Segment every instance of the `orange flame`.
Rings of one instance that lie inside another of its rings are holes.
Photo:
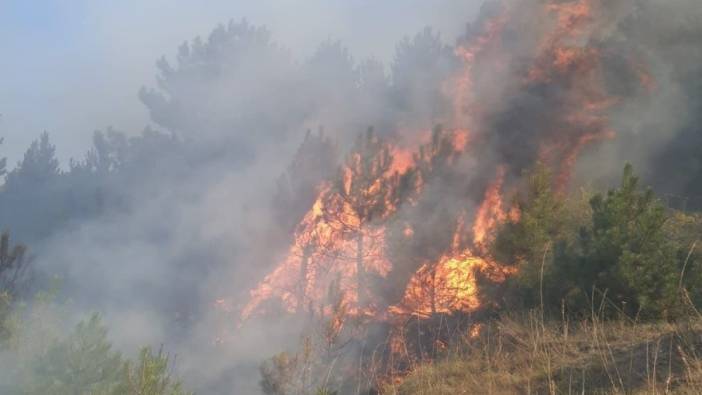
[[[495,229],[496,225],[506,219],[506,215],[503,209],[501,190],[504,181],[505,171],[505,167],[500,167],[496,178],[486,191],[484,200],[477,212],[473,227],[474,243],[477,247],[484,248],[488,240],[489,233]]]
[[[294,239],[285,259],[252,291],[250,301],[242,310],[241,317],[246,320],[267,301],[277,300],[285,311],[292,313],[315,309],[326,305],[331,286],[336,286],[341,296],[341,304],[348,315],[377,315],[377,308],[372,300],[368,303],[362,303],[362,277],[369,275],[385,277],[392,267],[384,254],[385,236],[385,227],[376,221],[364,223],[350,201],[342,197],[352,193],[354,173],[362,171],[362,159],[355,153],[350,156],[341,172],[342,190],[337,192],[329,183],[322,186],[315,202],[296,229]],[[393,154],[393,160],[387,171],[371,182],[359,195],[374,202],[376,194],[385,208],[380,220],[392,214],[396,209],[392,201],[381,193],[382,186],[391,184],[397,175],[413,166],[413,152],[395,147],[391,150]]]
[[[365,274],[384,279],[393,268],[385,253],[386,223],[398,211],[397,202],[385,195],[372,201],[383,204],[382,214],[366,222],[345,197],[354,189],[354,176],[365,165],[358,155],[353,153],[340,173],[339,186],[328,182],[320,187],[317,199],[296,229],[293,242],[282,261],[251,293],[251,299],[240,314],[244,319],[265,308],[265,302],[276,301],[286,311],[291,313],[319,309],[339,320],[331,311],[328,295],[331,284],[338,286],[343,309],[347,314],[382,319],[386,317],[411,315],[426,317],[436,313],[473,312],[482,306],[477,287],[477,272],[495,281],[502,281],[516,270],[490,260],[488,247],[498,226],[506,221],[519,221],[520,213],[517,207],[507,207],[502,198],[508,166],[498,166],[494,180],[488,185],[472,219],[465,211],[456,216],[457,224],[450,247],[433,262],[423,262],[407,284],[401,301],[385,310],[371,295],[364,295],[360,279]],[[511,82],[517,89],[557,83],[560,102],[551,127],[538,143],[538,159],[556,168],[556,186],[560,191],[566,187],[578,156],[590,143],[615,136],[608,122],[607,112],[619,101],[607,93],[603,81],[600,49],[590,43],[602,11],[595,0],[547,0],[540,12],[545,21],[541,37],[529,47],[534,51],[527,66],[520,66],[520,78]],[[460,44],[454,53],[463,64],[459,74],[450,79],[444,89],[452,97],[452,145],[457,155],[466,154],[470,144],[487,132],[481,129],[482,111],[475,89],[482,56],[491,61],[506,59],[500,52],[501,35],[515,13],[504,5],[495,16],[482,22],[483,32]],[[399,174],[432,166],[431,147],[422,150],[418,147],[429,134],[414,134],[412,141],[388,148],[393,161],[386,171],[363,190],[363,195],[373,197],[395,183]],[[643,65],[635,64],[634,69],[645,88],[651,89],[654,83]],[[405,239],[415,237],[415,229],[406,225],[401,231]],[[415,187],[418,193],[427,181],[419,170]],[[477,325],[470,336],[477,336],[479,330]],[[365,297],[370,297],[368,303],[361,303]],[[407,202],[415,203],[411,196]]]
[[[390,308],[390,312],[397,314],[409,314],[425,317],[438,313],[470,312],[478,309],[481,305],[477,290],[476,272],[480,272],[496,281],[503,281],[514,269],[503,268],[487,258],[483,258],[464,246],[465,216],[460,214],[453,237],[451,250],[436,262],[423,264],[410,280],[401,303]],[[473,227],[473,243],[479,250],[484,251],[489,238],[499,224],[508,218],[516,220],[518,214],[512,209],[509,214],[504,212],[501,194],[501,190],[505,175],[505,167],[500,167],[496,178],[487,189],[484,200],[477,212]]]
[[[473,73],[477,58],[485,51],[489,49],[496,39],[501,33],[508,20],[507,9],[503,7],[499,15],[484,22],[483,27],[483,33],[474,38],[468,42],[458,45],[454,52],[455,54],[462,62],[463,67],[460,73],[451,82],[451,86],[447,89],[453,97],[453,124],[461,128],[469,127],[470,123],[469,117],[471,113],[475,112],[476,105],[473,93],[474,82]],[[468,134],[468,129],[462,129],[462,133]]]
[[[390,268],[390,264],[384,256],[383,249],[385,230],[380,226],[371,226],[361,227],[359,219],[346,202],[341,201],[340,197],[332,192],[329,186],[325,186],[311,209],[297,228],[295,241],[290,248],[287,256],[279,266],[263,280],[261,284],[251,292],[251,299],[242,311],[242,318],[247,319],[265,300],[278,299],[286,311],[292,313],[305,310],[312,303],[324,300],[330,284],[338,279],[344,305],[348,306],[350,314],[370,314],[372,307],[365,311],[360,311],[356,309],[359,299],[357,285],[353,280],[358,276],[357,269],[353,262],[357,257],[357,240],[351,239],[344,234],[347,228],[357,228],[365,244],[362,259],[365,272],[385,276]]]

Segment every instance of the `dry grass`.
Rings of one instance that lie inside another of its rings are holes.
[[[499,320],[485,327],[478,338],[455,344],[443,359],[420,366],[398,383],[388,385],[383,389],[385,394],[568,394],[702,394],[702,318],[696,317],[683,322],[647,324],[632,322],[628,320],[606,321],[591,319],[581,323],[557,322],[545,325],[537,312],[526,316]]]

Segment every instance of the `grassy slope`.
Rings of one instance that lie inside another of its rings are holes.
[[[615,322],[561,323],[542,324],[537,314],[517,319],[504,319],[483,329],[479,338],[470,340],[451,348],[441,360],[421,365],[398,383],[386,386],[384,393],[389,394],[617,394],[662,394],[667,393],[690,394],[702,394],[702,316],[676,323],[640,324],[622,321]]]

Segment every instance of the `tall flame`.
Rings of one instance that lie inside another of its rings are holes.
[[[351,201],[345,198],[354,188],[353,171],[360,171],[362,159],[356,154],[352,154],[341,172],[341,190],[337,190],[329,183],[323,184],[312,207],[295,230],[294,241],[289,249],[286,257],[251,293],[251,299],[242,311],[242,318],[246,319],[267,300],[278,300],[286,311],[290,313],[316,309],[324,305],[331,285],[337,286],[344,306],[350,315],[376,315],[377,311],[372,299],[367,303],[363,301],[361,277],[367,275],[386,276],[392,266],[384,254],[385,230],[382,219],[391,215],[397,209],[391,199],[380,191],[383,186],[393,183],[400,171],[404,172],[413,165],[412,153],[395,147],[392,161],[387,171],[371,182],[365,190],[360,191],[360,195],[368,200],[367,204],[380,204],[383,208],[380,218],[366,224]],[[371,203],[374,198],[383,201]]]
[[[414,205],[418,199],[409,197],[401,203],[396,198],[400,174],[416,174],[414,186],[417,197],[429,181],[427,173],[417,170],[432,165],[426,157],[434,154],[421,147],[419,139],[403,146],[387,146],[387,154],[377,162],[368,162],[356,153],[351,154],[338,176],[337,185],[329,181],[320,186],[317,199],[295,230],[294,240],[280,263],[251,293],[251,299],[241,313],[244,319],[265,309],[266,302],[275,301],[289,313],[318,310],[331,314],[328,294],[331,286],[336,286],[347,314],[381,319],[410,315],[425,317],[438,313],[472,312],[482,307],[476,283],[477,273],[500,282],[516,270],[492,260],[488,247],[498,227],[506,221],[519,221],[518,209],[505,204],[503,197],[506,183],[511,181],[519,168],[512,167],[508,160],[491,168],[495,175],[482,192],[483,199],[472,212],[468,196],[462,212],[458,213],[452,243],[435,259],[419,262],[399,301],[378,301],[364,283],[371,277],[383,279],[393,271],[393,264],[386,254],[387,225],[403,204]],[[601,0],[547,0],[542,8],[535,11],[539,20],[552,22],[539,27],[540,35],[533,45],[527,62],[504,52],[500,46],[506,30],[519,13],[517,2],[503,3],[492,16],[481,21],[482,31],[461,42],[454,51],[462,65],[458,73],[445,82],[444,91],[452,97],[451,143],[456,153],[480,157],[482,146],[491,134],[504,132],[491,129],[487,120],[499,110],[491,108],[492,102],[483,100],[477,81],[487,71],[519,70],[517,78],[505,83],[505,91],[555,86],[557,105],[545,130],[528,143],[538,147],[537,159],[556,169],[555,187],[562,190],[566,187],[577,158],[583,149],[594,142],[615,136],[606,114],[618,102],[605,90],[601,49],[592,42],[604,12]],[[645,88],[652,89],[654,83],[644,67],[632,61],[633,68]],[[364,170],[376,174],[360,190],[356,179]],[[401,231],[404,238],[413,239],[416,229],[406,225]],[[363,197],[354,201],[349,197],[355,193]],[[386,157],[392,157],[392,164],[383,163]],[[395,303],[388,308],[383,302]]]
[[[401,303],[391,307],[391,312],[398,314],[410,314],[420,316],[430,316],[437,313],[469,312],[477,310],[481,305],[477,292],[476,275],[478,271],[496,281],[502,281],[514,270],[500,267],[488,257],[486,247],[497,226],[508,218],[518,219],[503,210],[501,190],[506,170],[500,167],[496,178],[486,191],[483,202],[477,211],[473,226],[473,235],[472,246],[466,246],[462,236],[466,234],[464,212],[459,216],[450,249],[435,262],[424,263],[410,280]]]

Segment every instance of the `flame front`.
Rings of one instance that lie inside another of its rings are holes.
[[[371,164],[371,169],[362,170],[364,158],[355,153],[350,155],[340,173],[338,187],[325,182],[312,207],[295,230],[295,238],[283,262],[251,292],[251,300],[242,311],[242,318],[246,319],[267,300],[278,299],[286,311],[290,313],[322,309],[323,313],[328,314],[330,286],[334,285],[347,314],[373,316],[378,314],[376,301],[368,296],[363,283],[367,276],[385,277],[392,266],[385,256],[385,227],[382,223],[398,209],[392,197],[398,175],[412,166],[412,154],[396,148],[391,150],[393,159],[391,163],[382,163],[383,159]],[[369,171],[376,176],[366,181],[359,189],[356,175]]]
[[[480,272],[494,281],[503,281],[513,269],[502,267],[490,259],[487,250],[487,246],[497,226],[508,218],[518,220],[514,213],[508,214],[503,209],[501,190],[504,178],[504,168],[499,168],[496,178],[486,191],[484,201],[478,209],[474,222],[472,247],[466,247],[463,242],[465,233],[465,212],[459,216],[456,229],[453,235],[450,251],[443,255],[438,261],[424,263],[411,279],[401,303],[391,307],[390,311],[396,314],[408,314],[424,317],[439,313],[450,314],[456,312],[473,312],[482,306],[477,293],[476,272]]]
[[[520,149],[520,144],[537,147],[530,163],[515,165],[506,154],[480,170],[493,177],[490,182],[475,184],[484,198],[476,205],[466,196],[463,207],[455,214],[456,226],[451,242],[437,258],[417,263],[399,301],[382,300],[370,284],[370,279],[384,279],[395,270],[387,252],[388,227],[403,205],[416,205],[427,184],[431,182],[432,158],[440,150],[419,140],[399,146],[370,137],[360,147],[374,152],[370,157],[353,150],[336,177],[320,186],[317,198],[294,232],[294,239],[281,263],[251,292],[251,299],[241,313],[244,320],[256,312],[266,311],[267,302],[278,303],[289,313],[310,311],[333,316],[333,306],[343,305],[346,314],[383,320],[410,315],[426,317],[439,313],[474,312],[482,307],[476,283],[477,272],[495,281],[502,281],[519,269],[493,261],[488,248],[496,230],[506,221],[519,221],[519,209],[505,204],[503,196],[514,189],[516,174],[539,161],[555,169],[555,188],[564,191],[578,156],[587,145],[615,136],[608,122],[608,112],[619,100],[608,93],[604,85],[602,51],[596,44],[596,33],[607,21],[602,0],[547,0],[534,14],[543,24],[528,56],[511,54],[502,47],[511,26],[534,22],[515,19],[528,7],[516,1],[505,1],[477,25],[483,30],[461,41],[454,52],[462,67],[443,85],[443,91],[452,98],[452,113],[448,119],[451,150],[456,156],[481,158],[497,134],[511,131],[495,130],[493,123],[501,99],[519,91],[550,92],[549,100],[555,101],[553,113],[537,135],[524,137],[527,141],[513,141],[509,149]],[[642,64],[631,60],[632,68],[646,89],[652,89],[655,83]],[[518,78],[507,78],[486,90],[478,81],[487,74],[493,79],[515,72]],[[402,237],[410,240],[417,235],[417,228],[406,225],[401,230]],[[396,132],[401,137],[418,136],[414,133]],[[403,188],[411,190],[402,197]]]

